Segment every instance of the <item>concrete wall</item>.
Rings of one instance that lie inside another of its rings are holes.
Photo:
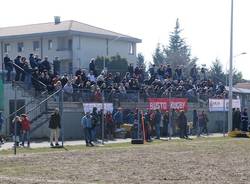
[[[65,139],[83,139],[83,129],[80,124],[82,116],[82,113],[78,112],[64,112],[63,115],[62,119],[62,123],[64,127],[65,137]]]

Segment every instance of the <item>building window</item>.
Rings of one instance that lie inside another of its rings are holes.
[[[23,42],[19,42],[17,45],[17,51],[19,52],[23,52],[24,50],[24,46]]]
[[[40,44],[39,41],[33,41],[33,51],[39,51]]]
[[[4,51],[5,53],[9,53],[11,50],[11,45],[9,43],[5,43],[7,44],[4,44]]]
[[[53,48],[53,44],[52,40],[48,40],[48,50],[51,50]]]
[[[135,53],[135,44],[133,43],[129,43],[129,53],[130,55],[134,55]]]

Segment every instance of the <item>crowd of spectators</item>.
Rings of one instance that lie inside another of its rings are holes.
[[[5,69],[7,70],[7,81],[11,81],[11,73],[15,68],[15,81],[23,81],[27,89],[31,89],[31,85],[37,91],[44,90],[44,86],[51,93],[63,87],[65,100],[74,101],[88,101],[101,102],[104,93],[105,101],[113,101],[116,99],[132,101],[137,101],[141,99],[145,100],[150,97],[155,97],[159,98],[164,97],[184,97],[190,100],[197,100],[198,96],[203,99],[207,99],[208,97],[221,98],[225,95],[225,86],[221,83],[216,83],[207,77],[205,68],[201,68],[199,71],[195,64],[188,73],[184,75],[183,68],[181,65],[174,68],[169,65],[160,65],[159,67],[152,65],[146,72],[144,67],[134,66],[130,64],[126,73],[122,75],[120,72],[112,72],[103,71],[99,74],[96,69],[95,60],[91,59],[88,70],[78,69],[73,76],[66,74],[60,76],[56,71],[52,70],[51,63],[46,56],[43,61],[36,55],[31,54],[28,60],[24,57],[18,56],[12,61],[7,54],[4,58]]]

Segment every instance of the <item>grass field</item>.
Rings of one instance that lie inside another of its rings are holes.
[[[82,146],[78,146],[66,147],[66,149],[40,149],[20,150],[17,156],[12,155],[10,151],[4,151],[0,152],[0,184],[14,183],[23,184],[30,183],[34,184],[55,183],[63,183],[67,184],[76,183],[148,183],[207,183],[250,183],[250,140],[242,138],[241,139],[231,138],[198,138],[200,139],[188,140],[157,141],[143,145],[132,145],[127,143],[108,145],[101,147],[86,148]]]

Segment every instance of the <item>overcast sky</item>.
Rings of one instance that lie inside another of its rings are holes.
[[[152,61],[152,55],[158,42],[165,45],[169,43],[169,33],[174,29],[176,18],[179,18],[181,28],[183,28],[183,35],[186,39],[187,44],[191,46],[193,56],[199,57],[199,64],[205,64],[210,67],[212,61],[216,58],[220,59],[224,66],[224,70],[228,66],[229,58],[230,22],[230,6],[231,0],[6,0],[1,0],[0,23],[0,27],[12,26],[35,23],[52,22],[55,15],[61,16],[61,20],[74,20],[90,24],[96,26],[132,36],[142,39],[142,43],[138,45],[138,52],[142,52],[145,57],[146,61]],[[243,72],[243,77],[250,80],[249,60],[250,62],[250,35],[249,37],[250,29],[249,23],[250,11],[250,0],[235,0],[234,22],[234,56],[244,52],[248,54],[236,57],[234,63],[237,69]]]

